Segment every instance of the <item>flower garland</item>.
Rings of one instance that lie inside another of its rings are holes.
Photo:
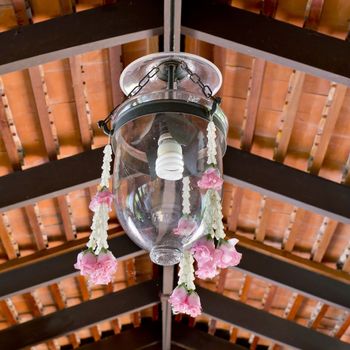
[[[192,234],[198,227],[196,222],[194,218],[190,214],[190,182],[189,177],[183,177],[182,184],[183,184],[182,189],[182,216],[178,223],[178,225],[173,231],[174,235],[188,236]]]
[[[112,149],[110,144],[105,146],[104,151],[101,180],[96,194],[91,201],[89,207],[94,213],[91,228],[92,231],[87,244],[87,249],[78,255],[76,264],[73,266],[80,271],[81,275],[86,276],[91,285],[102,284],[106,284],[110,283],[117,268],[117,263],[116,259],[108,249],[108,244],[107,240],[108,236],[108,224],[109,214],[113,200],[113,195],[109,190],[110,166],[112,158]]]
[[[193,262],[194,262],[192,255],[189,251],[185,251],[179,265],[179,275],[178,285],[173,291],[169,299],[174,314],[183,313],[190,315],[191,317],[195,317],[201,314],[201,306],[200,299],[198,295],[195,291]]]
[[[202,218],[205,229],[205,236],[194,243],[189,251],[185,251],[182,259],[180,265],[178,286],[174,290],[169,299],[171,305],[174,313],[184,313],[194,317],[198,316],[201,312],[201,306],[199,296],[195,291],[193,262],[196,261],[197,265],[196,276],[201,279],[213,278],[219,274],[219,268],[225,268],[238,265],[243,255],[236,250],[237,239],[226,240],[222,218],[221,192],[223,181],[219,168],[217,167],[216,128],[212,118],[213,113],[207,127],[207,161],[208,167],[197,184],[200,189],[205,192],[204,197],[204,208],[202,214]],[[190,235],[193,231],[187,229],[190,225],[186,215],[189,215],[189,194],[185,193],[187,180],[183,179],[183,217],[179,220],[178,227],[174,230],[174,234],[182,234],[183,231]]]

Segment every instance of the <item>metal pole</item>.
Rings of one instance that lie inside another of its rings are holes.
[[[171,314],[171,307],[168,301],[173,289],[173,282],[174,266],[163,266],[163,289],[161,297],[162,313],[162,350],[171,350],[171,327],[172,323]]]
[[[180,50],[181,24],[181,14],[182,0],[164,0],[164,52],[179,52]]]

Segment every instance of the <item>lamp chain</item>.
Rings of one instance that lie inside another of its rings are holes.
[[[195,84],[199,86],[204,96],[214,100],[215,110],[217,104],[215,99],[213,96],[212,90],[208,85],[203,83],[199,75],[195,73],[190,69],[185,61],[179,61],[180,66],[189,76],[191,81]],[[128,94],[126,100],[137,95],[150,81],[154,76],[158,74],[162,65],[167,63],[167,61],[161,63],[157,66],[152,67],[152,69],[143,77],[141,79],[135,87]],[[108,124],[112,117],[113,117],[114,113],[125,100],[124,100],[111,111],[107,117],[103,120],[98,121],[98,127],[102,129],[104,133],[110,136],[113,134],[113,129],[109,129]]]

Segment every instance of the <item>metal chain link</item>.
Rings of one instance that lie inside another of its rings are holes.
[[[201,88],[202,92],[207,98],[211,98],[213,95],[211,88],[207,85],[203,83],[199,75],[191,71],[191,69],[190,69],[185,61],[181,61],[181,68],[182,68],[188,73],[190,78],[193,83],[197,85]]]
[[[195,73],[190,69],[185,61],[180,61],[180,67],[186,71],[189,76],[191,81],[195,84],[199,86],[203,93],[205,97],[209,98],[214,99],[214,102],[212,112],[216,109],[217,104],[215,101],[211,88],[207,85],[203,83],[199,75]],[[137,95],[149,82],[160,70],[160,66],[167,62],[163,62],[158,65],[153,67],[138,83],[129,93],[127,96],[128,99]],[[112,117],[115,111],[121,104],[115,107],[105,119],[98,122],[98,126],[103,129],[106,134],[111,135],[113,132],[113,130],[109,130],[107,124]]]
[[[127,96],[127,98],[130,98],[138,94],[143,88],[145,86],[149,83],[150,79],[156,75],[159,71],[160,69],[160,65],[159,65],[152,68],[138,83],[131,91]]]

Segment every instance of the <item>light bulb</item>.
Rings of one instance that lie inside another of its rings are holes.
[[[156,173],[158,177],[167,180],[175,181],[180,179],[183,177],[184,165],[182,150],[181,145],[175,140],[173,138],[170,133],[163,133],[159,138],[158,143],[158,147],[156,163]]]

